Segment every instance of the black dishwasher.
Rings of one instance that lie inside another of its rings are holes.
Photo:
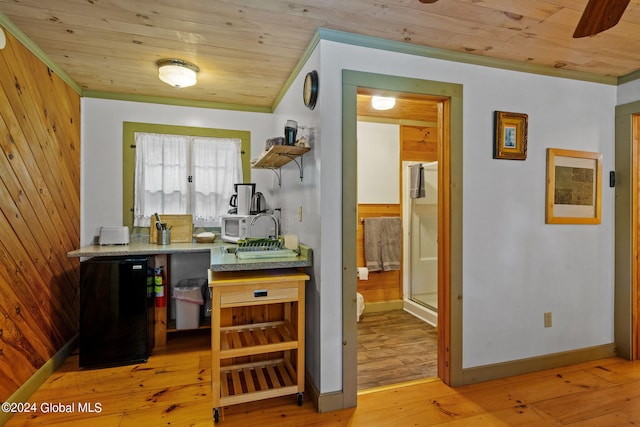
[[[79,366],[85,368],[100,368],[145,362],[153,349],[154,308],[153,279],[153,257],[116,257],[107,256],[90,258],[80,264],[80,301]]]

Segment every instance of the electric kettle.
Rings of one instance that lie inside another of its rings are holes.
[[[261,213],[266,212],[266,201],[264,195],[260,192],[255,192],[251,199],[250,214],[257,214]]]

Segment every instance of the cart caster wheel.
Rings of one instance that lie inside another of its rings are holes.
[[[214,407],[213,412],[214,423],[218,423],[219,421],[220,416],[219,412],[219,408],[215,408]]]
[[[303,404],[303,393],[298,393],[297,396],[297,402],[298,406],[302,406]]]

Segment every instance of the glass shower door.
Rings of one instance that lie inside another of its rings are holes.
[[[438,162],[424,163],[425,197],[411,200],[410,226],[410,299],[435,311],[438,307],[438,183]]]

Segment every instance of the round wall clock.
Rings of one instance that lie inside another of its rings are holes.
[[[303,99],[305,106],[312,110],[314,109],[317,101],[319,84],[317,71],[313,70],[307,74],[304,81],[303,94]]]

